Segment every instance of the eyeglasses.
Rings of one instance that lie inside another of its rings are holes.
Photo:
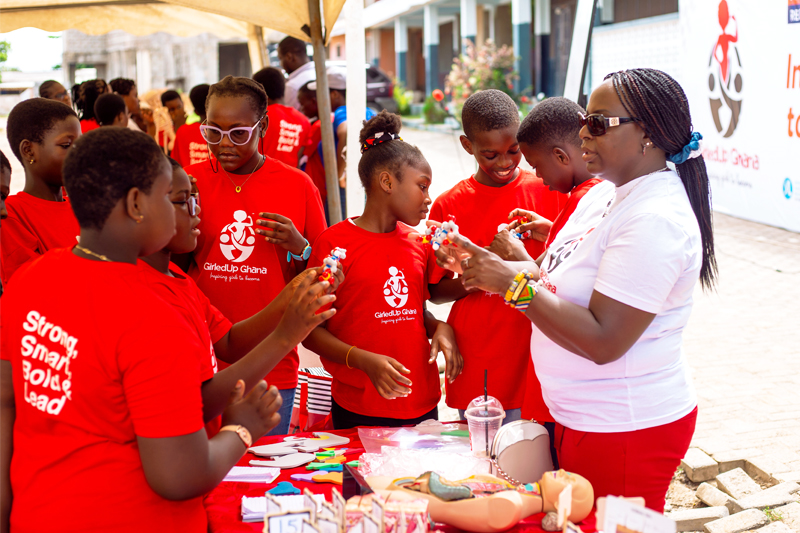
[[[593,136],[600,136],[606,134],[609,127],[614,127],[626,123],[637,122],[639,119],[622,117],[606,117],[601,114],[593,114],[585,115],[580,112],[580,123],[581,127],[586,126],[589,132]]]
[[[190,216],[196,216],[198,212],[199,204],[200,206],[199,198],[199,194],[191,194],[187,200],[183,201],[171,202],[175,205],[186,205],[188,212]]]
[[[205,124],[200,126],[201,133],[206,141],[210,144],[220,144],[223,138],[226,133],[232,143],[239,146],[247,144],[250,140],[254,129],[259,126],[261,121],[265,117],[261,117],[252,127],[237,127],[224,131],[219,128]]]

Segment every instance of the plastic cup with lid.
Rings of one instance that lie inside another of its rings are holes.
[[[502,424],[502,422],[506,415],[501,403],[495,398],[491,396],[484,398],[484,396],[479,396],[470,402],[465,412],[465,416],[467,420],[470,434],[471,447],[474,455],[485,457],[487,456],[487,450],[490,450],[495,436]]]

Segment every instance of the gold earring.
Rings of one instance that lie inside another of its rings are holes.
[[[140,224],[143,220],[144,217],[142,216],[140,217],[136,220],[137,225],[138,224]]]
[[[29,162],[31,165],[34,164],[35,160],[33,159],[32,158]]]
[[[644,156],[647,148],[652,145],[652,142],[648,142],[643,145],[642,155]]]

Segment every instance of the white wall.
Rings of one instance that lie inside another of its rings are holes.
[[[609,73],[625,69],[644,67],[657,68],[669,74],[681,83],[681,60],[683,49],[678,13],[597,27],[593,28],[590,70],[589,77],[591,89],[597,87]]]

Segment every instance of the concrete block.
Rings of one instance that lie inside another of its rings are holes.
[[[744,470],[740,468],[739,468],[717,475],[716,478],[719,489],[728,494],[737,500],[758,492],[761,490],[760,486],[747,475]]]
[[[742,509],[738,502],[729,495],[712,486],[708,483],[702,483],[696,491],[696,497],[710,507],[725,506],[731,514],[739,513]]]
[[[793,494],[800,491],[800,485],[793,482],[785,482],[740,499],[738,502],[742,509],[759,509],[763,510],[767,507],[774,508],[794,502],[797,498]]]
[[[701,531],[706,523],[729,516],[729,512],[727,508],[723,506],[711,507],[679,510],[672,512],[665,516],[675,521],[677,526],[677,532],[688,532]]]
[[[744,471],[752,478],[764,483],[768,483],[774,479],[773,475],[787,472],[790,470],[785,464],[770,457],[764,456],[750,459],[745,462]]]
[[[800,471],[795,471],[791,472],[777,474],[774,476],[777,481],[782,482],[787,482],[791,481],[795,482],[800,483]]]
[[[706,533],[740,533],[751,530],[756,529],[769,524],[769,519],[763,512],[755,509],[751,509],[736,514],[706,523],[703,527]]]
[[[744,468],[746,460],[744,455],[741,451],[737,451],[726,451],[713,454],[712,458],[718,463],[719,473],[723,473],[738,468]]]
[[[684,458],[681,462],[681,466],[690,480],[694,482],[703,482],[714,478],[719,474],[719,470],[717,462],[704,452],[697,448],[690,448]]]
[[[790,504],[772,509],[773,513],[781,516],[781,522],[785,524],[795,533],[800,533],[800,503],[795,502]]]
[[[781,521],[776,521],[770,523],[770,524],[757,530],[758,533],[793,533],[793,530]]]

